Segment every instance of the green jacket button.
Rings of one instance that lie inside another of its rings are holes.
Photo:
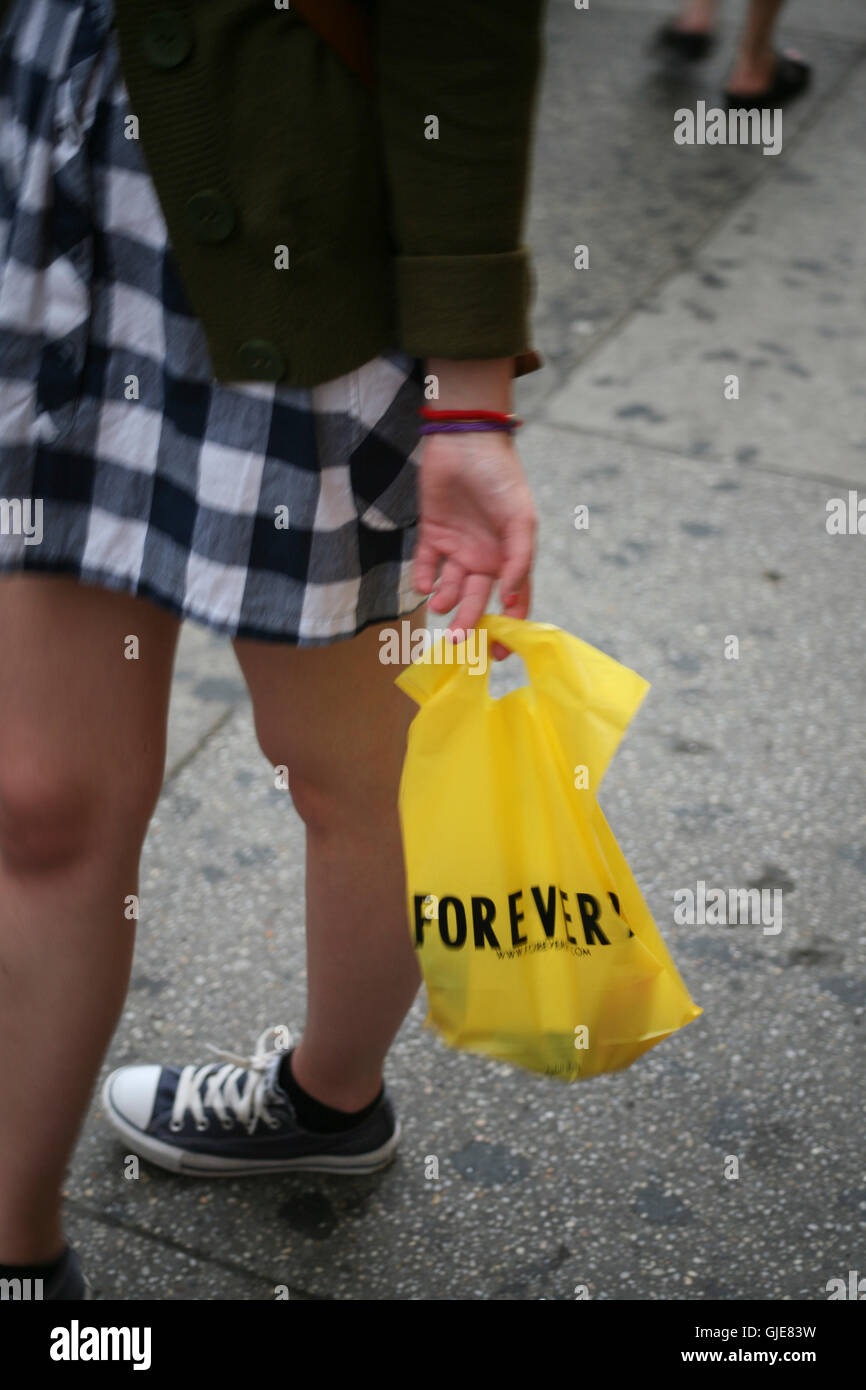
[[[152,16],[146,27],[143,38],[143,48],[146,59],[154,67],[168,69],[175,67],[184,61],[191,51],[193,46],[192,34],[183,16],[178,12],[171,10],[162,10]]]
[[[279,350],[272,342],[262,339],[250,339],[243,343],[238,350],[238,358],[245,373],[250,377],[258,380],[275,381],[281,378],[285,371],[285,361]]]
[[[234,210],[229,200],[216,190],[206,188],[190,198],[186,205],[191,224],[192,234],[196,240],[204,242],[218,242],[227,238],[234,228],[236,219]]]

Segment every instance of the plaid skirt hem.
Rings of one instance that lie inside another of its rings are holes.
[[[315,648],[351,639],[372,626],[399,621],[410,616],[427,603],[429,596],[422,596],[409,584],[404,584],[398,592],[396,606],[383,602],[379,608],[364,615],[356,607],[346,608],[321,621],[321,626],[333,625],[318,635],[312,629],[320,624],[309,622],[303,636],[293,640],[282,632],[248,623],[239,623],[233,616],[223,615],[211,608],[200,610],[189,604],[179,604],[171,595],[135,581],[130,577],[82,567],[77,562],[40,560],[25,565],[0,559],[0,583],[4,577],[27,575],[71,578],[84,587],[96,588],[140,599],[166,611],[181,621],[191,621],[229,639],[294,645],[300,649]]]

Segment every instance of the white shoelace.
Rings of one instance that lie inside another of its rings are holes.
[[[225,1129],[233,1128],[236,1119],[251,1135],[260,1121],[273,1130],[279,1127],[280,1121],[268,1112],[268,1101],[273,1098],[266,1084],[266,1071],[275,1056],[285,1053],[291,1044],[284,1042],[288,1031],[282,1026],[272,1027],[265,1030],[258,1038],[253,1056],[245,1057],[206,1044],[208,1048],[224,1059],[227,1064],[190,1065],[183,1068],[178,1083],[169,1129],[176,1132],[182,1129],[186,1112],[190,1112],[200,1132],[210,1127],[204,1112],[207,1107],[214,1112]],[[242,1095],[239,1089],[240,1082],[246,1078],[247,1085]],[[278,1035],[279,1045],[275,1046],[271,1041],[274,1034]]]

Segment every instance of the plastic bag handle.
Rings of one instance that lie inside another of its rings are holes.
[[[561,630],[552,625],[509,618],[499,615],[485,614],[477,625],[478,629],[486,629],[486,641],[500,641],[524,660],[532,684],[545,672],[556,666],[558,646],[563,636]],[[467,675],[467,668],[463,662],[441,666],[427,664],[422,661],[409,666],[396,678],[395,684],[421,706],[449,685],[462,674]],[[484,686],[489,690],[489,675],[491,663],[488,659],[484,672]]]
[[[610,756],[650,686],[645,679],[610,656],[551,624],[512,619],[497,615],[485,615],[480,625],[487,629],[489,639],[498,641],[518,654],[524,662],[533,694],[539,694],[541,685],[547,700],[575,710],[579,707],[592,709],[595,718],[620,731],[610,749]]]
[[[554,654],[561,630],[554,625],[527,620],[515,619],[496,614],[485,614],[479,623],[479,627],[486,629],[489,641],[498,642],[521,657],[531,679],[540,675],[542,669],[546,664],[545,658]]]

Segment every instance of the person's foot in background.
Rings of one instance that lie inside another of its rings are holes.
[[[733,64],[723,94],[728,107],[760,106],[776,107],[800,94],[809,84],[812,70],[800,55],[790,50],[781,53],[774,46],[774,30],[784,0],[750,0],[744,25]],[[688,61],[698,61],[709,54],[717,37],[718,0],[685,0],[679,14],[660,28],[656,35],[657,46],[668,55]]]
[[[656,44],[667,56],[688,61],[698,61],[708,56],[716,42],[718,0],[686,0],[677,16],[660,27],[656,35]]]
[[[733,66],[723,92],[729,107],[756,105],[762,107],[776,107],[800,94],[809,84],[811,69],[798,53],[791,51],[780,52],[774,46],[774,28],[784,0],[751,0]]]

